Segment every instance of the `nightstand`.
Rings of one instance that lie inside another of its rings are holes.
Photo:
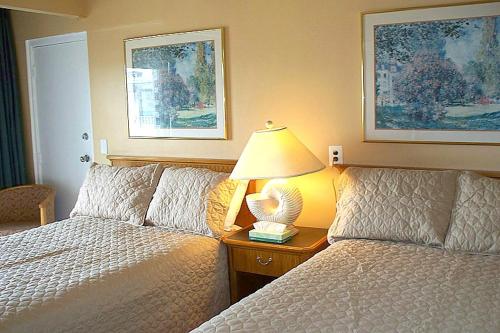
[[[268,283],[309,259],[315,254],[327,247],[327,229],[323,229],[306,227],[297,227],[300,232],[289,241],[283,244],[277,244],[253,241],[249,240],[248,232],[254,227],[250,226],[223,238],[223,242],[228,246],[231,298],[231,302],[234,303],[254,292]]]

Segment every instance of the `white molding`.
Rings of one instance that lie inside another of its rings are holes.
[[[83,41],[87,43],[87,32],[78,32],[61,35],[52,36],[28,40],[25,41],[27,61],[27,73],[29,100],[31,124],[31,128],[33,163],[34,168],[35,182],[39,184],[43,183],[42,172],[42,167],[40,161],[40,142],[38,128],[38,117],[36,89],[36,80],[33,79],[35,74],[34,67],[33,50],[38,47]],[[92,119],[92,113],[90,109],[90,131],[89,136],[92,141],[91,148],[91,159],[95,157],[94,150]]]
[[[82,41],[87,41],[87,32],[83,32],[69,33],[68,34],[58,35],[51,36],[28,40],[26,42],[26,46],[35,47],[45,46],[66,43]]]

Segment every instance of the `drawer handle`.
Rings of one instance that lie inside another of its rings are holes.
[[[257,256],[256,261],[260,264],[264,266],[265,266],[269,265],[272,261],[272,258],[270,257],[266,260],[268,261],[263,261],[261,257],[259,256]]]

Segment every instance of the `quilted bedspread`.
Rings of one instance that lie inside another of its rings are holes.
[[[215,315],[228,306],[229,301],[227,275],[226,250],[218,241],[208,237],[170,231],[156,227],[136,226],[117,221],[77,217],[20,233],[0,238],[0,332],[186,332]]]
[[[334,244],[311,259],[265,287],[234,305],[198,328],[194,332],[417,332],[500,332],[500,257],[462,254],[449,252],[439,249],[409,244],[362,240],[344,240]]]

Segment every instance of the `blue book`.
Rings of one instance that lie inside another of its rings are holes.
[[[283,232],[279,233],[271,232],[260,231],[253,229],[249,231],[249,236],[250,240],[254,240],[266,242],[277,243],[283,243],[291,239],[294,235],[298,233],[298,229],[294,228],[288,228]]]
[[[264,238],[250,236],[249,239],[253,241],[265,242],[272,243],[282,244],[286,242],[292,238],[294,236],[289,236],[288,238],[282,239],[281,240]]]

